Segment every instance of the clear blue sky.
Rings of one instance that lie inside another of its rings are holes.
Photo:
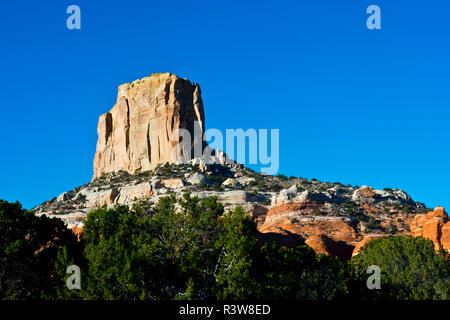
[[[202,88],[207,128],[280,128],[280,173],[356,185],[370,185],[376,188],[402,188],[429,207],[440,205],[450,207],[450,134],[449,130],[450,110],[450,2],[433,0],[277,1],[210,0],[94,1],[67,1],[3,1],[0,10],[0,82],[1,104],[0,198],[12,201],[18,200],[30,208],[63,192],[90,181],[97,137],[97,118],[114,106],[118,85],[159,72],[171,72],[199,83]],[[382,30],[366,29],[366,8],[373,3],[379,5],[382,12]],[[80,5],[82,15],[81,30],[67,30],[66,25],[66,8],[71,4]]]

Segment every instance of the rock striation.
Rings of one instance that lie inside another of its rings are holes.
[[[152,170],[157,164],[166,162],[173,163],[194,154],[194,143],[200,143],[202,152],[204,145],[202,140],[204,129],[204,109],[199,85],[170,73],[156,73],[148,77],[118,86],[117,102],[110,111],[100,116],[98,124],[98,138],[94,162],[94,179],[99,177],[103,174],[121,170],[131,173]],[[179,144],[179,140],[172,141],[172,135],[176,135],[176,129],[187,129],[191,135],[191,150],[173,150]],[[201,135],[194,136],[195,126]]]

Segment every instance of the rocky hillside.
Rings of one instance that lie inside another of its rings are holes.
[[[228,208],[242,206],[256,221],[262,240],[272,240],[287,246],[305,243],[318,252],[348,258],[357,253],[361,244],[380,236],[411,233],[429,238],[434,241],[437,249],[450,249],[450,223],[444,210],[440,208],[425,215],[428,211],[423,204],[413,201],[407,193],[398,189],[375,190],[367,186],[362,187],[310,180],[299,177],[271,176],[259,174],[240,164],[229,164],[223,152],[218,151],[208,158],[185,158],[189,154],[194,154],[194,145],[200,143],[202,149],[207,148],[203,141],[193,141],[188,150],[179,150],[179,154],[170,152],[174,146],[170,138],[172,133],[179,128],[188,130],[192,137],[197,129],[203,135],[204,127],[204,113],[199,86],[169,73],[163,73],[119,86],[117,101],[111,111],[104,114],[99,118],[97,148],[94,160],[94,177],[91,182],[62,194],[33,209],[36,214],[62,218],[76,233],[82,230],[83,221],[90,210],[98,206],[131,205],[137,201],[146,201],[149,205],[156,204],[160,197],[175,193],[178,197],[187,192],[201,198],[216,196]],[[194,127],[195,122],[200,128]]]
[[[223,165],[215,164],[209,165],[200,159],[195,159],[189,164],[174,164],[164,163],[151,170],[132,175],[124,171],[105,174],[91,182],[67,192],[33,209],[37,213],[62,218],[72,229],[81,230],[84,219],[89,211],[97,206],[122,204],[131,205],[137,201],[144,201],[150,204],[156,204],[159,198],[174,193],[179,196],[187,192],[200,198],[215,196],[228,208],[242,206],[255,220],[263,238],[277,241],[284,245],[293,245],[304,242],[319,252],[333,254],[344,258],[351,256],[354,248],[364,238],[380,235],[409,234],[415,217],[428,211],[422,203],[414,202],[406,192],[398,189],[375,190],[367,186],[360,187],[293,177],[262,175],[242,165],[237,164]]]

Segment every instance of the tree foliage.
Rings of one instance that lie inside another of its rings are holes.
[[[6,201],[0,200],[0,299],[28,299],[53,298],[57,296],[56,290],[61,284],[63,275],[59,273],[55,264],[62,248],[68,252],[74,257],[78,257],[80,253],[76,238],[60,219],[51,219],[44,216],[38,217],[22,208],[20,203],[10,203]]]
[[[61,220],[38,217],[22,208],[19,203],[0,202],[0,299],[7,299],[201,299],[265,299],[269,300],[300,299],[317,300],[332,299],[449,299],[449,268],[448,255],[444,252],[436,253],[432,242],[424,239],[401,236],[382,238],[369,242],[353,260],[344,262],[315,252],[306,245],[290,248],[280,247],[273,243],[262,243],[255,224],[240,206],[226,212],[215,196],[201,200],[188,193],[178,198],[173,195],[161,198],[155,207],[143,201],[132,206],[100,207],[91,211],[86,218],[81,239],[77,239]],[[69,290],[66,286],[67,266],[77,264],[81,268],[82,290]],[[366,268],[375,264],[381,268],[381,290],[368,290]]]
[[[433,299],[446,300],[450,299],[450,265],[448,259],[448,255],[443,251],[436,253],[433,242],[420,237],[404,236],[393,236],[374,240],[369,242],[361,249],[361,253],[356,256],[354,260],[356,271],[362,277],[368,266],[373,265],[379,266],[381,270],[382,289],[375,292],[377,298],[423,300],[424,299]]]

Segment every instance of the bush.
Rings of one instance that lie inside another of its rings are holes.
[[[437,299],[446,300],[450,299],[450,265],[448,262],[448,255],[442,251],[436,254],[433,242],[420,237],[402,236],[394,236],[373,240],[365,245],[354,259],[354,264],[362,275],[369,265],[378,265],[381,270],[381,290],[374,290],[377,298],[400,299],[411,299],[415,300],[426,299]]]
[[[22,209],[19,203],[11,204],[0,199],[0,299],[174,299],[317,299],[450,299],[448,255],[444,252],[436,253],[432,241],[404,236],[378,239],[366,244],[352,261],[344,262],[332,257],[314,253],[310,247],[304,245],[291,248],[280,247],[272,243],[261,243],[255,222],[239,207],[227,212],[214,196],[201,200],[188,193],[177,199],[174,194],[161,198],[154,208],[144,201],[136,203],[131,210],[128,206],[104,207],[91,211],[86,218],[82,237],[79,242],[61,220],[38,217]],[[82,289],[70,291],[66,287],[66,267],[72,264],[78,264],[82,271]],[[382,270],[382,290],[368,290],[366,268],[377,264]]]
[[[78,258],[80,253],[78,242],[72,232],[68,230],[62,221],[55,218],[51,219],[45,216],[37,217],[32,213],[23,209],[20,203],[10,203],[0,199],[0,299],[27,299],[54,298],[57,294],[57,290],[62,282],[65,275],[58,272],[58,255],[63,248],[71,254],[73,258]]]
[[[370,217],[368,222],[366,224],[366,228],[369,230],[367,231],[380,230],[382,231],[383,229],[381,225],[380,220],[376,219],[372,217]]]
[[[86,243],[85,255],[88,261],[88,289],[84,296],[88,299],[243,299],[274,298],[324,299],[331,298],[344,291],[346,280],[335,276],[345,265],[333,258],[317,258],[313,250],[306,246],[289,249],[277,247],[273,244],[258,245],[256,225],[240,206],[226,213],[214,197],[202,200],[186,194],[178,200],[173,196],[161,198],[159,203],[153,210],[137,204],[132,210],[120,206],[113,209],[100,208],[91,212],[85,222],[84,239]]]
[[[269,190],[274,192],[278,192],[282,190],[284,188],[281,185],[277,184],[272,184],[271,186],[270,184]]]

